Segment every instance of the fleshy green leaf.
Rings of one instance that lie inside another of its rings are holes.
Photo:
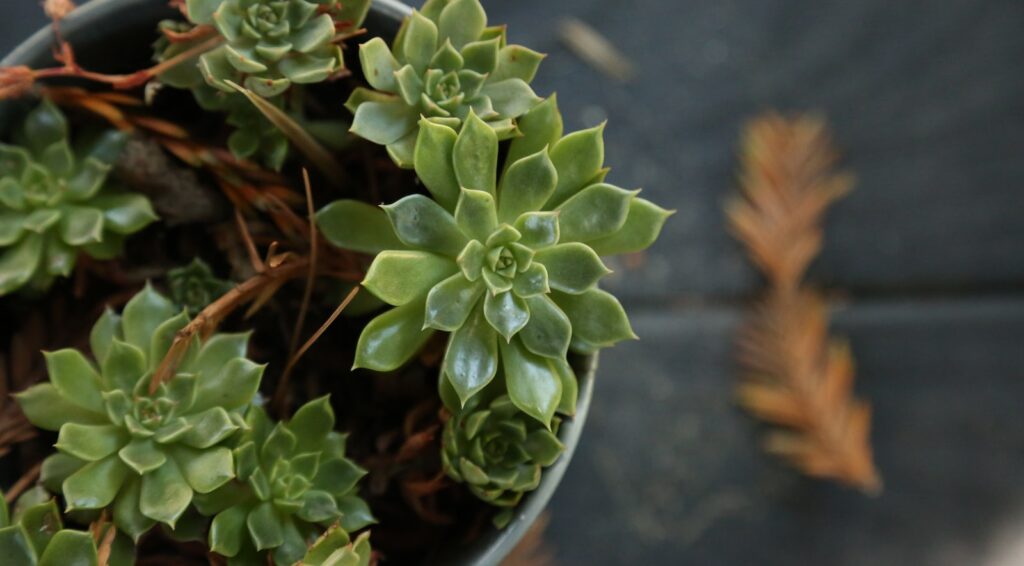
[[[472,70],[478,73],[485,74],[491,73],[495,68],[498,62],[499,46],[500,38],[493,38],[488,40],[473,41],[465,45],[461,52],[464,59],[465,68]]]
[[[490,293],[486,294],[484,304],[484,311],[486,319],[495,330],[508,341],[526,325],[530,317],[530,313],[525,300],[510,292],[505,292],[495,295]]]
[[[582,294],[574,295],[556,292],[552,294],[553,299],[569,318],[572,324],[574,336],[600,347],[606,347],[627,339],[638,339],[630,325],[625,312],[618,300],[610,294],[600,289],[591,289]]]
[[[101,414],[105,411],[100,388],[100,377],[93,365],[79,352],[73,349],[64,349],[54,352],[43,352],[49,377],[51,382],[57,390],[67,401],[84,409]]]
[[[134,439],[126,446],[120,450],[118,454],[122,461],[128,465],[140,475],[153,471],[163,465],[166,461],[166,455],[158,448],[152,439]]]
[[[329,432],[333,430],[335,421],[335,416],[329,400],[329,396],[324,395],[301,406],[286,426],[297,436],[297,452],[310,452],[322,448],[322,443]]]
[[[499,51],[496,69],[490,76],[490,80],[497,82],[513,78],[519,79],[527,83],[532,82],[545,55],[519,45],[509,45],[504,47]]]
[[[193,449],[182,446],[174,446],[175,459],[185,480],[192,490],[201,494],[209,493],[222,486],[235,477],[232,451],[226,447],[209,448],[204,450]]]
[[[497,134],[471,110],[453,147],[454,168],[460,187],[488,192],[494,196],[495,192],[498,143]]]
[[[557,182],[557,173],[546,150],[542,150],[525,157],[512,164],[503,176],[499,192],[499,217],[502,222],[512,223],[523,214],[541,210],[553,193]]]
[[[527,298],[542,294],[546,294],[550,291],[547,270],[542,263],[533,262],[526,271],[521,272],[516,275],[513,282],[513,291],[518,297]]]
[[[66,423],[61,427],[57,442],[54,446],[60,451],[90,462],[100,460],[119,450],[129,439],[127,433],[120,427],[112,425],[84,425],[76,423]]]
[[[104,228],[118,234],[131,234],[137,232],[158,219],[148,198],[139,194],[126,193],[113,195],[102,195],[92,200],[89,204],[102,209],[104,218]]]
[[[122,326],[125,340],[145,352],[150,352],[152,337],[158,327],[165,321],[178,314],[179,310],[170,300],[158,293],[147,283],[143,290],[136,294],[125,306],[122,316]]]
[[[38,566],[97,566],[99,562],[95,543],[92,536],[89,532],[66,529],[55,534],[40,557]]]
[[[140,500],[140,510],[145,516],[168,525],[173,528],[178,519],[188,507],[193,495],[193,491],[186,481],[174,459],[169,459],[165,464],[152,472],[142,477],[142,486]]]
[[[505,117],[517,117],[526,113],[541,100],[527,83],[521,79],[513,78],[497,82],[490,82],[483,87],[480,93],[489,98],[495,111]]]
[[[142,482],[140,477],[132,477],[127,480],[114,504],[113,513],[113,519],[118,528],[136,541],[156,523],[144,515],[139,508]]]
[[[185,417],[185,422],[190,426],[179,441],[184,444],[195,448],[204,449],[219,443],[233,434],[239,427],[234,422],[224,408],[217,406]]]
[[[610,185],[601,183],[590,186],[577,193],[558,207],[561,242],[584,242],[612,234],[619,230],[626,221],[631,201],[635,199],[636,191],[632,192]]]
[[[196,24],[214,24],[213,16],[217,9],[221,6],[222,2],[217,0],[186,0],[185,4],[187,9],[187,13],[190,21]]]
[[[535,260],[546,266],[550,287],[567,293],[578,294],[594,287],[600,279],[611,272],[601,261],[597,254],[587,245],[576,242],[572,242],[543,249],[536,254]]]
[[[403,60],[415,67],[416,71],[421,74],[425,72],[432,57],[438,46],[438,27],[430,20],[417,11],[413,11],[407,22],[404,37],[401,46]]]
[[[549,358],[564,360],[569,347],[572,331],[572,327],[568,318],[549,297],[543,295],[530,298],[526,300],[530,311],[530,319],[527,325],[520,331],[519,336],[525,347],[535,354]]]
[[[42,256],[43,238],[37,234],[30,234],[12,247],[4,250],[0,256],[0,296],[8,294],[26,284],[37,270]]]
[[[232,557],[239,553],[246,532],[245,524],[249,509],[243,506],[233,506],[217,514],[211,524],[209,535],[210,550],[223,556]]]
[[[381,208],[358,201],[347,199],[331,202],[316,213],[316,222],[321,232],[330,243],[344,249],[373,254],[386,250],[404,249],[407,247],[398,239],[386,214]]]
[[[421,118],[414,154],[414,167],[417,175],[433,196],[446,210],[453,212],[459,196],[459,184],[452,162],[457,135],[453,129]]]
[[[479,305],[460,328],[451,335],[444,359],[444,370],[463,405],[477,392],[484,388],[494,377],[497,371],[498,342],[496,333],[485,317],[483,305]]]
[[[110,341],[107,354],[103,359],[102,367],[102,378],[106,389],[118,389],[130,394],[141,377],[148,371],[146,354],[135,346],[115,338]]]
[[[396,97],[393,101],[370,101],[360,104],[356,109],[351,132],[375,143],[384,145],[393,143],[404,137],[414,129],[419,117],[415,110]]]
[[[67,122],[63,114],[53,102],[45,97],[41,103],[29,112],[23,125],[23,132],[30,148],[34,154],[39,155],[48,147],[55,143],[67,140],[68,136],[68,127]]]
[[[397,92],[397,85],[395,81],[394,74],[400,67],[384,40],[379,37],[375,37],[360,45],[359,56],[362,69],[368,82],[376,89],[389,92]]]
[[[634,198],[630,203],[628,214],[624,224],[617,232],[604,237],[587,242],[601,256],[636,252],[646,249],[657,239],[668,217],[674,212],[666,210],[642,198]]]
[[[36,426],[45,430],[58,431],[65,423],[72,422],[84,424],[103,424],[109,422],[106,416],[102,413],[89,410],[73,404],[63,396],[52,383],[41,383],[15,395],[15,399],[30,422]]]
[[[507,389],[511,400],[522,411],[549,427],[552,418],[559,405],[562,392],[562,383],[553,370],[551,361],[530,352],[522,344],[520,340],[514,340],[508,344],[500,343],[502,357]]]
[[[213,407],[218,406],[230,411],[240,408],[251,402],[258,389],[261,377],[266,366],[256,364],[248,359],[236,358],[227,363],[219,373],[215,374],[201,373],[198,377],[196,388],[196,400],[191,410],[197,412]]]
[[[362,285],[383,301],[394,306],[400,306],[424,298],[432,287],[458,270],[457,266],[452,260],[429,252],[413,251],[385,251],[377,255],[370,267]]]
[[[102,460],[91,462],[69,476],[63,483],[62,490],[67,503],[68,510],[77,509],[100,509],[110,504],[116,496],[129,472],[129,468],[121,462],[118,456],[112,455]]]
[[[484,290],[484,285],[477,281],[470,281],[461,273],[456,273],[435,286],[430,290],[426,302],[425,325],[437,329],[451,332],[462,326],[477,303]]]
[[[466,44],[479,38],[486,27],[487,18],[479,0],[453,0],[444,7],[438,19],[439,35],[441,39],[449,39],[455,48],[461,50]]]
[[[481,241],[486,240],[496,229],[498,223],[494,197],[490,193],[463,188],[455,212],[456,222],[467,237]]]
[[[188,325],[190,320],[186,311],[183,310],[172,317],[166,320],[155,329],[151,338],[149,354],[150,367],[154,370],[158,367],[166,355],[171,345],[176,338],[178,332]]]
[[[246,357],[248,349],[249,332],[244,333],[218,333],[211,337],[203,343],[193,366],[181,366],[182,371],[193,371],[200,374],[216,374],[229,362],[236,358]]]
[[[553,145],[550,150],[550,157],[558,173],[558,184],[549,205],[556,206],[581,190],[598,172],[604,163],[604,151],[603,132],[605,123],[596,127],[572,133],[566,136]]]
[[[99,209],[87,207],[69,207],[61,217],[59,225],[60,234],[63,241],[72,246],[78,246],[101,241],[103,236],[104,222],[104,215]]]
[[[376,523],[376,519],[373,516],[370,509],[364,500],[356,496],[346,496],[338,499],[338,506],[342,513],[340,524],[342,528],[348,531],[353,532],[360,530],[371,524]]]
[[[422,195],[409,195],[392,204],[383,207],[389,218],[399,239],[409,246],[453,257],[457,256],[467,242],[467,238],[458,227],[453,216],[432,200]]]
[[[347,459],[333,459],[322,463],[312,485],[317,489],[322,490],[339,497],[348,493],[354,489],[357,483],[367,472]]]
[[[517,119],[517,127],[523,135],[514,139],[511,143],[506,161],[506,167],[525,157],[532,155],[542,150],[546,147],[553,147],[561,138],[563,130],[562,118],[557,106],[557,97],[552,95],[535,106],[528,112]]]
[[[247,518],[247,527],[258,551],[279,546],[284,543],[284,536],[280,520],[270,502],[263,502],[251,511]]]
[[[423,330],[424,304],[417,302],[413,302],[390,310],[374,318],[363,331],[358,340],[354,368],[366,368],[381,372],[391,371],[403,365],[414,356],[432,335],[434,330]]]

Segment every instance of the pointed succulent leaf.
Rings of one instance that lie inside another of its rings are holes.
[[[142,350],[135,346],[114,337],[110,343],[101,365],[103,386],[108,390],[114,389],[130,393],[143,375],[147,372],[148,368],[146,355]]]
[[[174,451],[175,459],[185,480],[190,488],[197,493],[204,494],[209,493],[222,486],[235,477],[233,455],[229,448],[221,446],[206,450],[191,449],[184,446],[175,446]]]
[[[449,39],[456,49],[461,49],[468,43],[480,37],[486,27],[487,18],[479,0],[453,0],[442,9],[438,18],[440,37],[444,39]]]
[[[390,305],[397,306],[423,299],[433,286],[457,271],[457,266],[452,260],[429,252],[411,251],[384,251],[377,255],[370,267],[362,284],[376,296]]]
[[[446,126],[437,124],[427,119],[421,119],[414,155],[414,167],[417,175],[428,189],[436,201],[449,211],[453,211],[459,196],[459,183],[452,164],[452,158],[457,137],[456,131]]]
[[[521,243],[536,250],[540,250],[555,245],[560,239],[559,212],[527,212],[518,217],[514,225],[515,229],[521,233]]]
[[[116,234],[131,234],[137,232],[158,219],[149,200],[142,195],[134,194],[112,194],[98,196],[89,203],[103,211],[104,228]]]
[[[345,199],[332,202],[316,213],[317,226],[329,242],[338,247],[355,251],[372,254],[391,249],[405,249],[405,245],[398,239],[393,228],[384,211],[378,207],[354,200]]]
[[[434,286],[428,294],[426,304],[425,325],[432,328],[451,332],[461,327],[484,292],[484,285],[477,281],[470,281],[461,273],[457,273]]]
[[[470,112],[454,145],[453,154],[455,173],[461,187],[484,191],[493,194],[495,193],[498,141],[495,132],[474,113]]]
[[[520,331],[519,336],[526,348],[537,355],[558,360],[564,360],[569,348],[572,331],[572,326],[567,316],[561,310],[549,297],[542,295],[525,299],[530,310],[530,319],[527,325]]]
[[[44,356],[48,374],[52,383],[63,398],[75,405],[92,412],[103,414],[105,410],[100,387],[100,377],[93,365],[77,350],[69,349],[63,349],[55,352],[44,352]]]
[[[89,462],[100,460],[119,450],[129,440],[127,434],[122,428],[112,425],[84,425],[76,423],[66,423],[61,428],[55,447],[62,452]]]
[[[216,515],[211,524],[208,541],[211,551],[226,557],[235,557],[241,549],[247,533],[246,520],[249,509],[241,505],[228,508]]]
[[[399,239],[408,246],[454,257],[461,251],[467,242],[467,238],[459,228],[453,216],[435,202],[421,195],[409,195],[392,204],[383,207],[389,218]]]
[[[499,192],[499,204],[498,208],[500,221],[508,223],[514,222],[521,214],[542,210],[545,203],[551,198],[557,183],[557,173],[546,150],[542,149],[536,153],[522,158],[513,163],[503,175]]]
[[[571,242],[547,248],[538,252],[535,259],[546,267],[549,283],[552,288],[567,293],[578,294],[595,287],[600,279],[611,272],[601,261],[597,254],[589,246],[576,242]]]
[[[560,141],[563,131],[563,121],[557,105],[557,98],[554,94],[535,106],[528,112],[517,119],[517,126],[522,135],[512,140],[506,162],[506,167],[527,156],[532,155],[548,147],[553,148]]]
[[[201,449],[208,448],[217,444],[234,434],[239,428],[234,422],[223,407],[216,406],[199,413],[192,414],[184,418],[184,422],[187,423],[188,429],[180,438],[180,442],[191,447]]]
[[[596,127],[572,133],[559,140],[551,147],[550,154],[553,163],[558,173],[558,184],[549,205],[556,206],[581,190],[599,171],[604,161],[604,150],[603,133],[605,124]]]
[[[39,155],[48,147],[55,143],[66,141],[68,137],[68,127],[66,119],[63,114],[52,101],[44,98],[42,103],[29,112],[23,125],[23,133],[33,153]]]
[[[246,521],[248,529],[257,550],[263,550],[277,547],[284,543],[284,535],[282,527],[271,502],[262,502],[253,509],[249,514]]]
[[[371,321],[362,332],[358,340],[354,367],[372,369],[378,371],[391,371],[403,365],[417,353],[434,332],[430,330],[424,330],[424,305],[417,301],[392,309],[380,315]]]
[[[140,499],[140,510],[146,516],[158,522],[164,523],[173,528],[177,521],[188,507],[193,495],[193,490],[186,481],[174,459],[168,459],[164,465],[142,477],[142,485]]]
[[[458,225],[467,237],[482,241],[495,231],[498,225],[498,220],[494,197],[489,193],[482,191],[467,189],[462,189],[460,197],[455,212],[455,218]]]
[[[514,340],[509,343],[500,345],[509,397],[516,407],[545,425],[550,426],[551,420],[558,407],[562,391],[561,381],[552,369],[551,362],[527,350],[520,340]]]
[[[438,28],[435,23],[418,12],[414,11],[408,20],[402,44],[402,61],[409,63],[420,73],[425,72],[438,45]]]
[[[122,461],[129,466],[139,475],[143,475],[156,469],[163,465],[167,459],[166,455],[158,448],[152,439],[134,439],[120,450],[118,454]]]
[[[588,244],[600,255],[611,255],[638,252],[647,248],[657,239],[668,217],[674,212],[666,210],[642,198],[634,198],[630,203],[626,221],[619,230],[607,236],[592,240]]]
[[[629,211],[631,201],[635,199],[636,192],[627,191],[611,185],[601,183],[589,186],[567,200],[558,207],[561,238],[563,242],[585,242],[612,234],[619,230],[625,222]]]
[[[143,290],[137,294],[126,304],[121,318],[123,331],[125,340],[145,352],[150,352],[152,337],[157,328],[166,320],[178,314],[179,310],[170,300],[155,291],[148,283]]]
[[[541,100],[526,82],[518,78],[512,78],[501,81],[487,83],[480,92],[490,100],[495,111],[500,115],[514,118],[523,115]]]
[[[141,493],[141,478],[132,478],[126,481],[114,504],[113,511],[113,520],[119,529],[136,541],[154,526],[155,521],[143,515],[139,508]]]
[[[294,415],[287,425],[297,438],[296,450],[300,452],[306,452],[321,449],[323,441],[334,427],[335,419],[334,411],[329,402],[329,396],[322,396],[303,405]]]
[[[514,78],[519,79],[527,83],[532,82],[541,63],[545,56],[542,54],[520,45],[509,45],[502,48],[499,52],[495,71],[491,73],[490,80],[496,82]]]
[[[0,296],[8,294],[28,283],[35,273],[40,264],[44,240],[38,235],[31,235],[26,237],[9,249],[3,251],[0,257]]]
[[[52,383],[41,383],[33,386],[22,392],[15,394],[15,398],[28,420],[36,426],[45,430],[58,431],[65,423],[74,422],[82,424],[103,424],[108,422],[103,413],[84,408],[67,400]]]
[[[70,475],[63,483],[62,489],[69,510],[74,509],[99,509],[111,504],[123,484],[130,469],[123,463],[116,454],[101,460],[89,463]]]
[[[258,388],[265,366],[256,364],[248,359],[236,358],[228,362],[218,374],[199,374],[196,387],[196,401],[191,410],[195,412],[218,406],[230,411],[242,407],[251,402]]]
[[[474,41],[467,44],[461,49],[461,54],[464,58],[464,64],[467,69],[483,74],[487,74],[494,71],[498,62],[499,46],[500,38],[492,38],[487,40]]]
[[[485,317],[490,324],[507,342],[526,325],[529,320],[530,316],[526,301],[512,292],[506,292],[495,295],[489,293],[485,295],[484,307]]]
[[[398,98],[388,101],[373,101],[360,104],[357,108],[351,129],[352,133],[378,144],[391,144],[404,137],[414,129],[419,118],[418,114]]]
[[[622,340],[637,338],[630,325],[624,310],[618,300],[610,294],[600,289],[591,289],[579,295],[560,293],[553,293],[554,300],[569,318],[572,323],[574,336],[600,347],[610,346]]]
[[[357,531],[377,522],[366,502],[362,499],[353,495],[338,498],[338,507],[342,514],[340,522],[341,527],[346,530],[352,532]]]
[[[97,550],[92,534],[88,532],[69,529],[64,529],[54,535],[39,558],[38,566],[95,566],[99,565]]]
[[[452,333],[444,358],[444,371],[463,404],[484,387],[493,379],[497,371],[498,346],[497,333],[485,317],[483,305],[478,303],[477,307],[464,324]]]

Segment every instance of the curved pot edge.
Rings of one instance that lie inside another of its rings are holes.
[[[471,544],[443,554],[442,558],[446,564],[470,564],[482,566],[496,565],[508,555],[537,519],[547,505],[559,485],[577,447],[591,403],[594,381],[598,363],[598,354],[583,357],[577,373],[579,392],[576,415],[563,423],[559,436],[567,449],[555,464],[545,470],[539,487],[525,497],[518,507],[511,523],[500,531],[492,528]],[[71,13],[61,24],[63,35],[70,38],[107,18],[115,10],[122,11],[140,7],[152,9],[156,4],[164,4],[165,0],[91,0]],[[0,66],[12,66],[22,64],[35,64],[40,58],[48,56],[53,42],[52,28],[46,26],[31,35],[0,61]],[[385,18],[399,21],[413,12],[411,7],[397,0],[373,0],[372,8]],[[0,120],[4,117],[0,111]]]

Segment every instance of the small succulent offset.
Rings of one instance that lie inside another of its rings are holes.
[[[302,559],[296,566],[369,566],[372,555],[369,540],[369,533],[365,532],[357,537],[355,541],[351,541],[347,532],[338,525],[333,525],[319,538],[311,545]]]
[[[405,21],[390,50],[381,38],[374,38],[360,46],[360,60],[365,77],[374,90],[356,88],[346,105],[355,115],[351,131],[378,144],[385,145],[396,165],[412,168],[419,120],[423,117],[458,131],[471,111],[493,128],[500,139],[507,139],[516,133],[515,119],[529,110],[540,100],[529,86],[544,55],[518,45],[506,45],[505,26],[487,27],[487,18],[479,0],[429,0]]]
[[[206,515],[215,515],[209,533],[209,544],[212,551],[229,558],[229,564],[266,563],[258,554],[269,550],[276,565],[291,565],[302,559],[309,545],[328,527],[336,523],[345,531],[352,532],[371,524],[374,520],[365,502],[356,495],[358,481],[367,473],[345,457],[346,436],[333,430],[335,417],[327,396],[305,403],[288,423],[271,423],[262,407],[252,406],[246,416],[246,431],[239,436],[234,452],[237,478],[219,490],[196,499],[197,510]]]
[[[246,358],[248,334],[215,334],[200,345],[197,338],[183,358],[174,377],[149,394],[151,376],[164,357],[177,332],[189,322],[189,317],[171,302],[148,286],[129,301],[120,316],[109,310],[95,324],[90,335],[90,346],[98,367],[77,350],[66,349],[44,354],[50,382],[33,386],[16,397],[29,421],[42,429],[59,431],[56,453],[44,461],[41,478],[46,487],[63,493],[69,510],[112,508],[113,523],[135,540],[157,522],[173,527],[197,494],[210,493],[235,477],[233,454],[224,442],[246,426],[240,413],[254,398],[264,369]]]
[[[25,287],[39,291],[48,288],[56,277],[67,277],[71,272],[81,252],[98,259],[109,259],[119,254],[126,236],[139,231],[157,218],[148,199],[141,195],[120,190],[108,180],[108,175],[125,139],[119,132],[105,132],[72,149],[67,121],[59,109],[46,99],[29,113],[16,137],[20,145],[0,144],[0,296]]]
[[[471,491],[481,499],[504,509],[493,518],[496,527],[502,528],[511,520],[512,511],[525,493],[536,489],[540,482],[542,468],[552,465],[565,448],[556,436],[558,423],[556,418],[551,430],[520,412],[507,396],[500,396],[485,407],[479,407],[479,397],[474,399],[446,423],[442,440],[442,460],[445,473],[454,480],[468,484]]]
[[[342,247],[378,253],[362,285],[394,308],[373,319],[359,337],[355,366],[388,372],[406,363],[436,330],[452,333],[443,362],[443,381],[455,391],[462,406],[501,372],[512,404],[546,425],[558,409],[571,415],[576,399],[576,381],[566,358],[570,348],[586,353],[635,336],[620,303],[596,285],[609,271],[598,256],[644,249],[654,241],[669,213],[623,189],[604,183],[602,126],[561,137],[561,119],[553,98],[522,117],[523,136],[512,141],[505,171],[499,176],[497,134],[471,111],[461,132],[425,119],[421,123],[414,158],[417,175],[434,198],[414,194],[384,207],[386,216],[365,205],[344,201],[329,204],[317,216],[325,238]]]
[[[217,278],[209,266],[199,258],[195,258],[191,263],[185,266],[169,270],[166,275],[171,297],[177,304],[181,306],[192,316],[196,315],[212,302],[230,290],[233,286],[231,282]]]
[[[70,564],[93,565],[98,564],[98,549],[92,533],[64,528],[60,512],[54,499],[39,488],[34,488],[21,495],[12,511],[0,496],[0,555],[5,563],[21,566],[62,566]],[[130,566],[133,562],[134,551],[130,542],[119,535],[112,542],[107,565],[112,566]]]

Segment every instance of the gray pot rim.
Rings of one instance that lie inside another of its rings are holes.
[[[538,489],[528,494],[516,509],[514,519],[501,531],[488,526],[487,531],[469,545],[450,549],[436,559],[438,563],[448,564],[490,566],[499,564],[512,550],[541,514],[561,481],[579,441],[591,403],[598,356],[593,354],[581,358],[575,369],[579,380],[579,393],[576,416],[564,421],[558,434],[567,449],[555,464],[545,469]],[[114,12],[144,8],[151,10],[166,5],[166,0],[91,0],[71,13],[61,24],[62,34],[71,42],[85,30],[98,30]],[[51,27],[44,27],[25,40],[0,61],[0,66],[28,65],[33,66],[48,64],[53,39]],[[399,22],[413,12],[411,7],[397,0],[374,0],[370,11],[381,17]],[[133,23],[125,22],[124,27]],[[6,117],[0,114],[0,120]]]

